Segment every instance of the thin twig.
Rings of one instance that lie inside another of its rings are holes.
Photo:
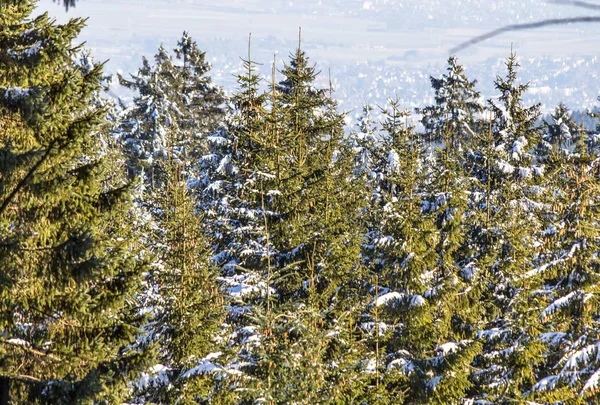
[[[562,5],[573,6],[587,9],[596,10],[600,10],[600,5],[598,4],[590,3],[585,1],[575,0],[550,0],[549,2],[553,4]]]
[[[34,349],[34,348],[17,343],[14,343],[10,341],[4,340],[0,340],[0,344],[2,344],[12,346],[20,349],[31,354],[41,357],[47,358],[56,361],[61,361],[61,359],[53,354]]]
[[[25,176],[17,185],[10,194],[2,203],[0,206],[0,216],[4,213],[8,206],[23,187],[25,187],[38,169],[48,158],[50,154],[53,150],[57,142],[58,141],[54,140],[50,144],[44,154],[28,172]]]
[[[482,35],[473,38],[451,49],[449,54],[455,54],[471,46],[507,32],[525,30],[545,27],[548,26],[563,25],[579,23],[585,23],[600,22],[600,16],[581,16],[583,17],[563,18],[550,19],[532,23],[516,24],[499,28]]]

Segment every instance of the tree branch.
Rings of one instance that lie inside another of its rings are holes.
[[[3,344],[13,346],[22,349],[22,350],[40,357],[45,357],[55,361],[62,361],[58,357],[52,354],[41,351],[22,344],[15,343],[5,340],[0,340],[0,344]]]
[[[473,38],[451,49],[449,54],[455,54],[471,46],[502,34],[506,32],[517,31],[540,28],[547,26],[563,25],[579,23],[585,23],[600,22],[600,16],[585,16],[581,17],[565,18],[550,19],[532,23],[517,24],[505,26],[482,35]]]
[[[7,208],[10,203],[22,188],[25,187],[30,180],[33,175],[46,160],[49,156],[57,142],[55,139],[48,147],[48,148],[44,154],[40,159],[29,171],[26,175],[17,185],[7,198],[3,201],[0,207],[0,215],[3,215]]]
[[[550,3],[560,5],[565,5],[578,7],[587,9],[596,10],[600,10],[600,5],[579,0],[551,0]]]
[[[14,376],[5,376],[5,378],[18,381],[25,383],[39,383],[43,381],[35,377],[27,375],[16,375]]]

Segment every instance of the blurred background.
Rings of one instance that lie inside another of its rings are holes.
[[[171,50],[184,30],[189,31],[213,65],[212,75],[215,82],[229,90],[235,89],[235,75],[241,68],[240,57],[247,57],[248,34],[252,32],[252,60],[262,63],[261,70],[269,78],[274,54],[279,68],[298,44],[298,28],[302,26],[302,46],[322,73],[319,79],[322,85],[328,85],[330,71],[337,98],[349,113],[349,123],[357,117],[365,103],[381,104],[389,97],[398,96],[404,106],[410,108],[433,102],[429,76],[443,73],[451,48],[473,37],[502,26],[560,17],[594,15],[594,11],[537,0],[221,0],[81,0],[66,12],[62,3],[40,0],[38,6],[40,12],[48,12],[60,21],[76,16],[89,17],[88,26],[80,36],[97,60],[108,60],[107,72],[135,72],[140,65],[142,55],[152,57],[161,43]],[[509,54],[512,45],[521,61],[520,78],[532,86],[526,96],[526,102],[542,102],[544,112],[550,112],[561,101],[574,110],[598,106],[599,84],[600,24],[578,24],[507,33],[464,50],[457,55],[468,76],[479,81],[479,88],[486,98],[494,95],[493,80],[504,73],[504,60]]]

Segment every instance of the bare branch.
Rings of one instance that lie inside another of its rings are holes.
[[[561,18],[544,20],[539,22],[529,23],[510,25],[494,30],[482,35],[473,38],[451,49],[449,54],[455,54],[471,46],[507,32],[527,30],[549,26],[573,24],[578,23],[595,23],[600,22],[600,16],[583,16],[585,17]]]
[[[15,376],[9,376],[5,377],[7,378],[25,383],[39,383],[43,381],[35,377],[27,375],[17,375]]]
[[[2,203],[0,206],[0,215],[2,215],[8,207],[9,205],[22,188],[26,186],[31,179],[35,173],[40,167],[48,158],[50,154],[53,150],[57,142],[54,139],[50,144],[44,154],[32,168],[28,172],[25,176],[16,186],[10,194]]]
[[[596,10],[600,10],[600,4],[589,3],[589,2],[577,0],[550,0],[549,2],[553,4],[562,5],[573,6],[587,9]]]
[[[0,340],[0,344],[9,345],[17,348],[29,353],[43,358],[47,358],[54,361],[62,361],[58,357],[50,353],[44,352],[30,347],[25,345],[12,342],[8,340]]]

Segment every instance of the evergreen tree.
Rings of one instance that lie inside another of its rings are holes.
[[[539,105],[523,106],[522,98],[528,87],[517,82],[517,58],[513,52],[507,60],[507,76],[496,80],[496,88],[501,94],[498,99],[489,101],[492,118],[488,134],[484,135],[479,152],[481,159],[479,182],[484,202],[478,206],[478,216],[485,219],[485,226],[477,228],[473,238],[476,247],[474,257],[485,284],[482,298],[486,311],[486,321],[477,334],[484,345],[484,353],[474,362],[479,369],[473,376],[476,386],[473,392],[480,398],[490,398],[502,403],[522,397],[534,381],[535,367],[541,360],[542,346],[534,339],[536,323],[531,319],[531,309],[539,304],[529,285],[521,278],[533,264],[541,244],[541,217],[545,211],[543,179],[544,169],[533,152],[541,139],[541,132],[536,123],[539,117]]]
[[[467,144],[476,131],[477,115],[483,111],[483,106],[479,99],[481,95],[475,88],[477,81],[470,81],[464,73],[464,67],[459,64],[456,57],[449,57],[448,62],[447,73],[440,78],[430,77],[431,84],[435,94],[435,104],[421,109],[417,109],[417,113],[422,114],[423,117],[421,121],[425,129],[425,137],[428,143],[441,141],[445,133],[449,134],[450,143],[454,148]]]
[[[375,251],[365,253],[373,257],[371,265],[378,278],[378,292],[374,305],[378,308],[374,321],[381,333],[381,346],[386,352],[382,359],[384,363],[386,391],[396,394],[390,398],[394,404],[402,399],[398,392],[407,389],[415,374],[420,372],[418,362],[426,357],[435,326],[431,315],[432,311],[423,295],[427,289],[425,278],[430,269],[435,266],[436,258],[434,251],[435,225],[431,217],[423,213],[423,188],[426,174],[423,159],[424,147],[420,138],[408,124],[408,113],[400,109],[396,100],[390,100],[388,107],[383,110],[382,134],[370,147],[374,163],[371,171],[374,175],[369,187],[372,191],[371,208],[373,229],[368,247]]]
[[[206,54],[198,49],[196,42],[189,35],[185,30],[181,39],[177,42],[177,46],[174,51],[176,56],[174,66],[178,74],[177,83],[173,85],[178,96],[177,105],[181,115],[178,134],[173,143],[178,147],[173,151],[182,155],[181,159],[185,165],[190,165],[189,158],[197,159],[206,153],[208,147],[206,138],[219,130],[224,118],[224,104],[226,100],[222,89],[214,84],[210,75],[211,65],[206,59]],[[186,166],[184,168],[187,172],[190,168]]]
[[[266,119],[266,96],[260,89],[261,80],[256,71],[256,65],[251,59],[249,43],[248,59],[243,61],[243,73],[237,76],[238,90],[232,97],[227,112],[227,121],[222,129],[208,137],[208,152],[201,157],[198,171],[204,174],[198,185],[201,209],[208,213],[208,220],[214,230],[212,236],[215,242],[216,262],[224,266],[228,275],[232,275],[236,271],[236,266],[243,266],[248,269],[252,268],[252,262],[263,255],[264,249],[255,245],[251,246],[263,233],[261,216],[256,214],[256,205],[262,200],[257,193],[257,180],[251,158],[258,155],[265,131]]]
[[[573,153],[554,163],[557,167],[552,178],[553,194],[553,215],[545,231],[544,249],[546,253],[536,267],[523,275],[536,289],[541,302],[536,308],[537,321],[542,325],[538,338],[544,345],[543,360],[536,371],[536,383],[531,391],[532,397],[538,400],[571,403],[593,403],[593,399],[597,394],[598,363],[595,359],[598,352],[598,313],[597,294],[599,285],[597,255],[599,239],[596,230],[598,179],[597,159],[587,153],[581,140]]]
[[[205,154],[208,146],[206,138],[217,130],[223,117],[222,105],[224,101],[222,90],[213,85],[209,76],[210,66],[205,60],[205,54],[198,49],[195,43],[185,31],[175,50],[176,58],[172,57],[161,44],[152,64],[144,57],[139,72],[128,80],[119,76],[121,84],[138,93],[123,122],[125,150],[129,158],[130,174],[135,177],[144,173],[143,180],[152,189],[164,186],[165,162],[169,152],[172,159],[183,164],[184,174],[188,174],[192,167],[191,159]]]
[[[281,72],[284,77],[277,86],[278,96],[276,106],[280,117],[279,134],[279,150],[283,153],[277,177],[279,194],[275,202],[276,212],[280,213],[272,228],[272,243],[280,254],[280,265],[289,267],[291,271],[275,287],[283,302],[302,302],[308,310],[301,313],[300,321],[304,326],[305,334],[296,337],[297,342],[292,348],[304,341],[301,347],[318,349],[313,351],[319,360],[310,364],[296,363],[292,370],[296,377],[299,394],[304,390],[299,382],[309,377],[314,385],[308,400],[330,403],[345,403],[357,401],[366,394],[372,380],[363,359],[376,356],[355,334],[366,303],[363,297],[367,274],[361,264],[360,249],[362,242],[361,222],[359,217],[361,192],[356,185],[350,183],[353,167],[351,151],[344,139],[344,116],[338,113],[331,91],[314,88],[313,83],[317,76],[316,69],[299,47]],[[311,353],[296,352],[303,357],[314,357]]]
[[[221,356],[219,341],[223,338],[220,328],[223,309],[223,300],[216,281],[217,276],[210,262],[210,246],[207,242],[202,221],[195,209],[195,202],[189,195],[180,165],[172,162],[167,163],[166,192],[157,202],[161,212],[157,215],[153,250],[158,258],[148,279],[154,293],[150,298],[153,316],[149,328],[159,352],[158,362],[147,375],[136,397],[151,403],[170,404],[192,404],[210,400],[216,383],[212,375],[206,373],[218,367],[211,363]]]
[[[475,339],[477,327],[481,319],[479,280],[469,272],[464,270],[468,257],[465,253],[465,247],[468,243],[466,221],[470,180],[466,175],[463,163],[466,159],[461,149],[454,146],[455,133],[449,126],[439,135],[442,140],[441,144],[426,161],[427,176],[431,179],[424,186],[424,212],[433,219],[435,226],[434,240],[432,250],[436,256],[435,265],[424,277],[427,289],[423,295],[432,309],[433,333],[424,352],[427,356],[419,360],[420,372],[414,375],[415,383],[422,388],[414,393],[416,400],[439,404],[456,403],[465,397],[472,384],[469,379],[471,363],[481,348]]]
[[[336,112],[336,104],[328,92],[311,87],[317,72],[299,48],[282,72],[285,79],[278,84],[272,81],[266,105],[258,103],[255,90],[244,93],[254,81],[249,68],[240,96],[244,106],[253,106],[244,113],[248,120],[236,140],[238,146],[248,143],[239,165],[237,182],[244,186],[236,197],[243,205],[245,214],[252,214],[242,232],[247,256],[238,270],[241,280],[247,280],[250,273],[259,284],[247,285],[241,305],[252,305],[235,337],[239,348],[238,363],[244,375],[243,403],[252,403],[261,397],[268,403],[356,403],[366,394],[368,385],[360,382],[372,380],[371,374],[359,372],[367,367],[364,354],[367,349],[364,341],[359,342],[359,320],[365,308],[363,296],[364,277],[360,265],[361,232],[359,228],[355,186],[350,183],[353,159],[343,138],[343,115]]]
[[[267,194],[268,186],[264,183],[273,178],[268,168],[262,166],[262,161],[267,161],[271,155],[267,146],[270,139],[270,132],[266,132],[266,95],[260,91],[260,79],[256,71],[256,65],[251,59],[249,43],[248,59],[243,61],[245,73],[238,76],[239,91],[232,97],[226,125],[220,132],[209,137],[209,153],[201,158],[201,167],[205,174],[198,186],[201,197],[201,208],[207,212],[207,220],[212,229],[214,262],[222,267],[221,278],[227,301],[227,318],[232,330],[228,341],[234,355],[223,367],[224,386],[220,389],[222,395],[235,392],[242,372],[245,390],[238,396],[240,400],[270,396],[260,387],[254,385],[252,369],[258,364],[254,352],[266,346],[268,333],[267,328],[270,301],[269,272],[270,256],[273,252],[267,236],[268,230],[264,215],[271,215],[264,209],[264,200],[272,197]],[[264,343],[258,346],[262,335]]]
[[[537,160],[544,162],[548,164],[548,171],[553,169],[552,161],[557,160],[561,160],[562,156],[569,155],[574,146],[578,144],[581,133],[580,129],[576,123],[572,120],[570,111],[565,105],[561,103],[550,116],[551,122],[545,122],[545,131],[537,151]]]
[[[167,151],[172,145],[167,144],[167,140],[175,137],[178,121],[175,116],[177,114],[171,101],[174,97],[175,91],[171,84],[175,81],[171,57],[162,45],[155,57],[155,67],[143,56],[142,65],[136,76],[132,76],[133,80],[129,81],[119,76],[122,85],[139,93],[134,99],[134,104],[124,119],[122,132],[126,137],[123,141],[126,154],[129,160],[128,165],[131,177],[143,175],[142,182],[153,189],[162,185],[164,174],[163,162],[167,159]]]
[[[23,1],[0,5],[0,96],[0,151],[2,166],[0,173],[0,355],[1,397],[4,402],[68,404],[81,403],[121,403],[128,391],[128,383],[145,362],[145,353],[131,349],[142,321],[134,305],[142,271],[146,269],[145,258],[138,256],[130,213],[130,188],[110,165],[112,159],[101,146],[98,132],[106,117],[106,110],[97,106],[98,94],[101,89],[102,66],[98,64],[83,65],[76,63],[81,47],[72,44],[84,25],[84,20],[74,19],[63,25],[58,25],[45,14],[36,18],[30,18],[35,2]]]

